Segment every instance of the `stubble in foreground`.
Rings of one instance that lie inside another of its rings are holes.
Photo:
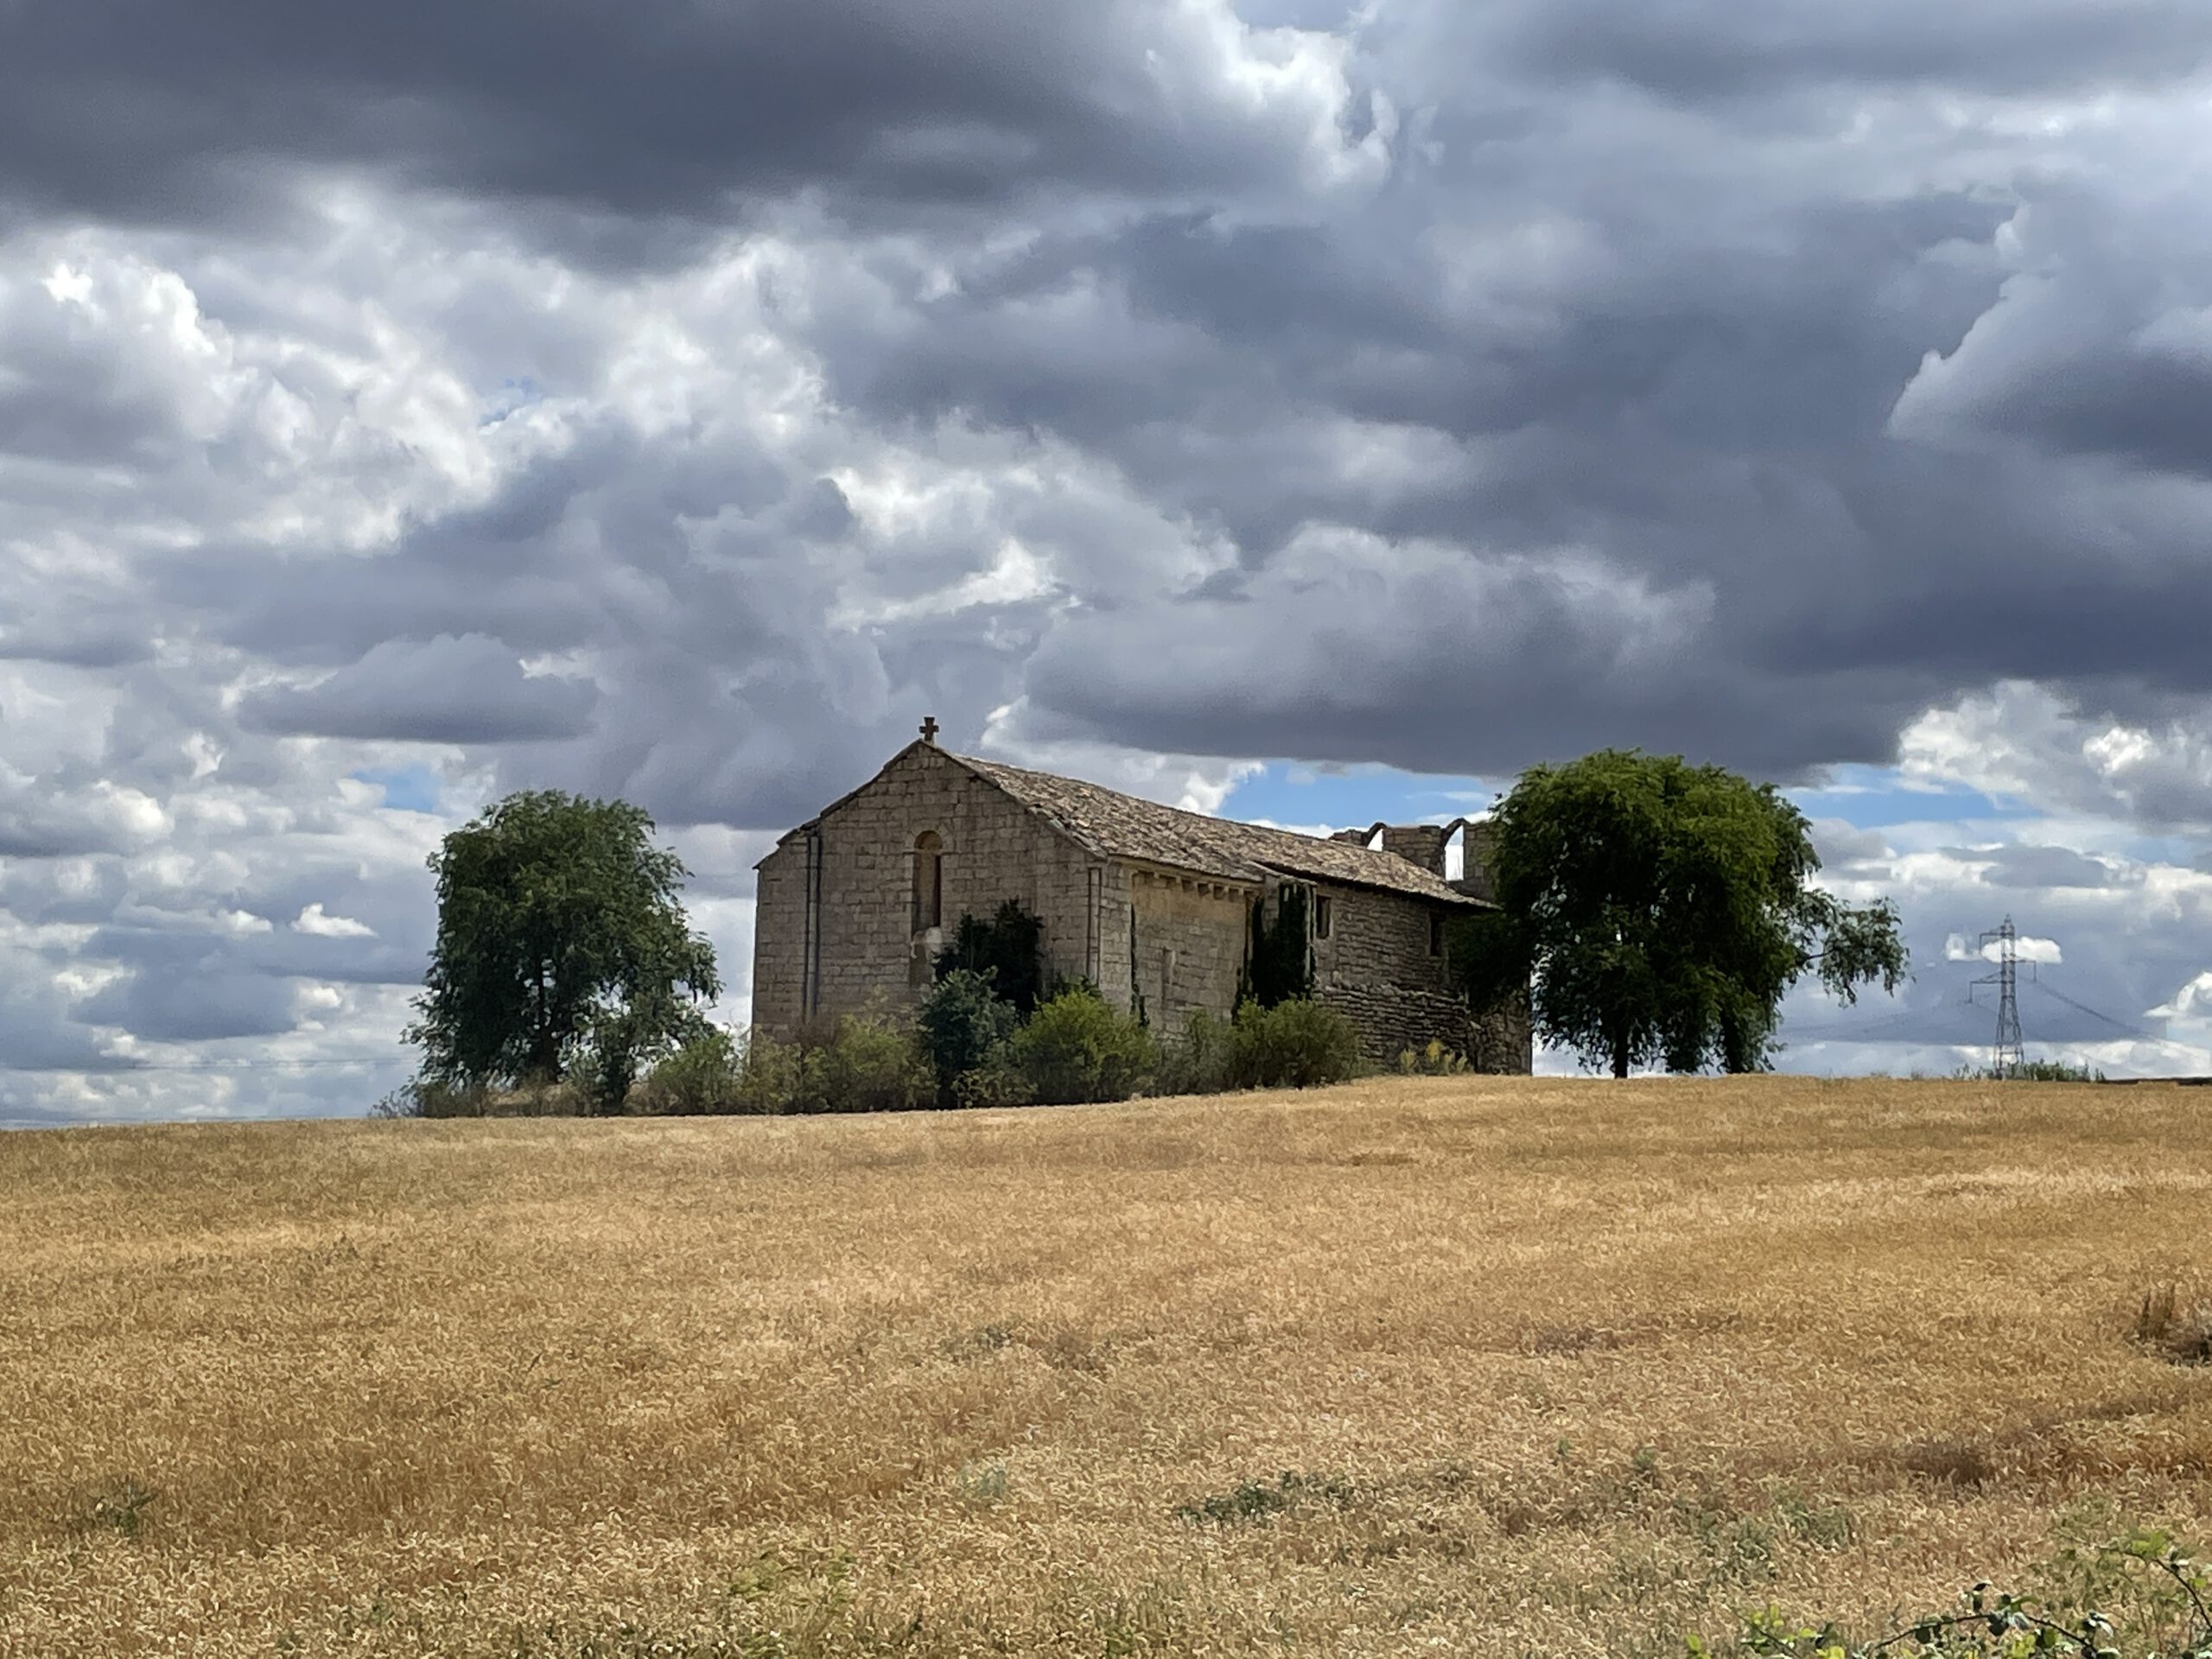
[[[1460,1078],[1128,1107],[858,1119],[358,1123],[22,1134],[0,1144],[0,1653],[756,1656],[1211,1653],[1669,1654],[1765,1602],[1869,1617],[1946,1600],[1967,1580],[2033,1570],[2066,1529],[2161,1522],[2212,1540],[2212,1368],[2178,1365],[2128,1334],[2146,1289],[2189,1280],[2212,1224],[2212,1158],[2202,1091],[1761,1079],[1636,1084]]]

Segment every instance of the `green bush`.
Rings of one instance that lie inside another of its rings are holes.
[[[582,1089],[572,1081],[525,1084],[505,1090],[481,1084],[454,1084],[416,1078],[388,1094],[371,1107],[371,1116],[378,1117],[442,1119],[492,1117],[565,1116],[589,1115],[592,1103]]]
[[[2108,1081],[2102,1071],[2059,1061],[2024,1061],[1999,1073],[1986,1065],[1961,1065],[1948,1074],[1949,1080],[1978,1082],[2008,1081],[2085,1084],[2103,1084]],[[1925,1080],[1933,1074],[1917,1071],[1912,1074],[1915,1080]]]
[[[2053,1593],[2034,1596],[1999,1592],[1985,1581],[1969,1588],[1948,1608],[1929,1611],[1889,1632],[1853,1633],[1836,1622],[1792,1617],[1770,1605],[1745,1615],[1738,1635],[1717,1647],[1694,1635],[1686,1644],[1692,1659],[1717,1659],[1721,1654],[1745,1654],[1777,1659],[1904,1659],[1944,1656],[1950,1659],[2024,1659],[2024,1656],[2050,1654],[2088,1659],[2189,1659],[2212,1653],[2212,1571],[2162,1531],[2145,1531],[2088,1549],[2069,1548],[2050,1568]]]
[[[795,1110],[812,1113],[906,1110],[930,1105],[936,1098],[936,1078],[918,1045],[913,1026],[905,1015],[872,1009],[868,1014],[840,1015],[825,1033],[803,1042],[800,1052]]]
[[[1359,1073],[1360,1061],[1357,1028],[1344,1013],[1309,999],[1297,998],[1266,1008],[1251,1000],[1238,1007],[1231,1028],[1230,1078],[1240,1086],[1257,1088],[1288,1087],[1303,1088],[1344,1081]]]
[[[737,1091],[730,1110],[750,1114],[779,1114],[798,1110],[803,1076],[798,1050],[757,1032],[749,1032],[741,1042]]]
[[[2100,1070],[2059,1061],[2024,1061],[2006,1075],[2013,1080],[2085,1084],[2107,1082],[2106,1075]]]
[[[1152,1080],[1159,1058],[1150,1035],[1134,1017],[1115,1009],[1094,991],[1086,988],[1065,989],[1042,1004],[1004,1046],[1002,1067],[1018,1078],[1027,1101],[1049,1104],[1126,1099],[1143,1090]]]
[[[1231,1024],[1203,1008],[1192,1009],[1179,1036],[1162,1045],[1154,1091],[1163,1095],[1201,1095],[1218,1093],[1233,1087],[1234,1039]]]
[[[962,1080],[983,1068],[994,1051],[1013,1036],[1020,1020],[1014,1005],[995,993],[993,971],[954,969],[937,982],[921,1003],[916,1020],[919,1044],[935,1071],[939,1104],[961,1104]]]
[[[956,1082],[951,1104],[958,1108],[973,1109],[1028,1105],[1035,1103],[1028,1080],[1014,1061],[1010,1040],[993,1049],[982,1065],[962,1075]]]
[[[710,1027],[664,1058],[631,1092],[625,1105],[632,1113],[652,1115],[772,1114],[794,1110],[799,1091],[800,1071],[798,1052],[757,1032],[739,1033]]]
[[[740,1058],[736,1040],[727,1028],[709,1025],[660,1059],[629,1092],[624,1105],[630,1112],[659,1115],[691,1115],[727,1111],[737,1089]]]

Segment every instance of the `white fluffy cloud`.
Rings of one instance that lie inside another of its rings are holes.
[[[2034,804],[2046,812],[2080,812],[2117,819],[2151,830],[2212,835],[2212,712],[2195,707],[2159,720],[2135,720],[2094,711],[2079,702],[2031,682],[2010,681],[1920,715],[1900,736],[1900,767],[1910,777],[1961,782],[1994,795]]]

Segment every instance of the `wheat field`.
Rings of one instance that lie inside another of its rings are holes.
[[[0,1654],[614,1656],[1672,1654],[1763,1603],[1876,1618],[2045,1561],[2069,1529],[2162,1522],[2212,1542],[2212,1368],[2173,1363],[2130,1337],[2145,1290],[2198,1279],[2212,1215],[2211,1090],[1776,1079],[1639,1083],[1458,1078],[1127,1106],[867,1118],[351,1122],[21,1133],[0,1148]]]

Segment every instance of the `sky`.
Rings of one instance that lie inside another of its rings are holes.
[[[950,745],[1228,813],[1315,828],[1459,813],[1535,762],[1638,745],[1781,782],[1812,817],[1833,887],[1900,906],[1916,976],[1847,1011],[1806,989],[1789,1001],[1787,1068],[1948,1071],[1993,1029],[1978,938],[2010,914],[2037,962],[2020,1003],[2031,1050],[2134,1075],[2212,1069],[2212,10],[2197,0],[1105,0],[1075,7],[941,0],[671,1],[0,6],[0,1119],[17,1123],[360,1112],[410,1070],[400,1038],[435,922],[426,859],[442,835],[510,789],[550,787],[639,802],[684,856],[740,1020],[748,995],[752,866],[780,832],[867,776],[933,714]]]

